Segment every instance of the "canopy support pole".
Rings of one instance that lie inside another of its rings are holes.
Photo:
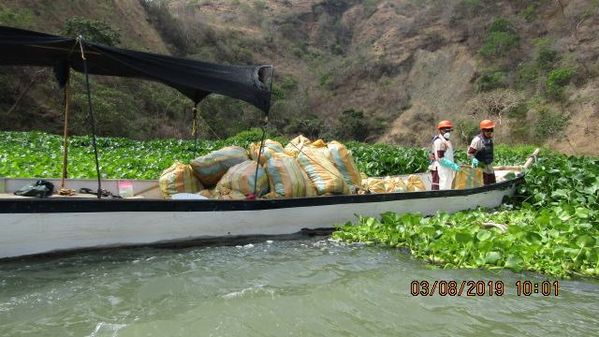
[[[68,127],[69,105],[70,98],[69,95],[69,87],[70,81],[68,76],[64,88],[64,121],[63,144],[63,164],[62,171],[61,188],[59,194],[63,194],[63,191],[65,191],[65,181],[68,177]]]
[[[83,38],[81,35],[77,38],[80,46],[82,60],[83,64],[86,83],[87,96],[88,102],[88,106],[89,118],[92,131],[92,143],[94,152],[97,177],[98,184],[97,197],[100,200],[102,195],[101,182],[101,176],[100,172],[98,154],[96,138],[96,134],[95,121],[93,113],[91,95],[88,70],[87,64],[83,48]]]
[[[198,113],[197,108],[198,102],[194,102],[194,105],[192,109],[192,136],[194,139],[194,153],[196,156],[198,152],[197,150],[198,130],[198,122],[197,117]]]

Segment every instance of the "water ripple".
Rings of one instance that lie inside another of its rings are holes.
[[[55,259],[0,264],[0,336],[87,336],[91,337],[162,336],[225,336],[543,336],[594,336],[599,329],[599,280],[560,281],[560,296],[516,296],[514,283],[519,280],[541,282],[547,279],[539,274],[476,270],[442,270],[431,267],[398,250],[381,249],[360,245],[347,245],[329,240],[314,239],[302,241],[279,241],[259,242],[237,247],[205,247],[173,250],[163,249],[137,249],[90,253]],[[507,287],[504,296],[467,297],[413,296],[409,293],[412,280],[502,280]]]

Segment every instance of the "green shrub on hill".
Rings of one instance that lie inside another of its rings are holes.
[[[574,69],[570,68],[558,68],[553,70],[548,74],[546,82],[547,93],[548,97],[561,101],[564,88],[570,81],[576,73]]]
[[[546,107],[539,109],[537,120],[534,129],[537,139],[558,138],[562,137],[566,126],[568,121],[567,117]]]
[[[502,71],[493,71],[489,72],[485,72],[477,79],[476,84],[476,91],[478,92],[489,91],[495,89],[502,88],[506,87],[506,73]]]
[[[158,1],[138,0],[146,12],[153,25],[165,41],[166,42],[174,47],[172,48],[175,55],[186,55],[189,51],[189,44],[186,38],[187,35],[181,22],[174,17],[168,9],[168,1]]]
[[[546,72],[552,69],[559,60],[559,52],[546,46],[542,46],[537,50],[537,55],[535,60],[538,67]]]
[[[480,50],[479,49],[480,54],[487,58],[491,59],[506,56],[512,50],[518,47],[520,42],[520,38],[517,33],[515,28],[511,22],[503,18],[498,18],[493,21],[490,27],[486,37]]]
[[[23,28],[25,29],[30,28],[32,22],[34,18],[34,13],[30,9],[26,8],[11,8],[4,5],[0,4],[0,25]]]
[[[80,35],[87,41],[103,44],[110,46],[117,46],[120,42],[120,33],[112,28],[103,21],[89,19],[77,16],[75,16],[66,20],[62,33],[62,35],[73,37],[77,37]]]
[[[538,14],[537,13],[537,6],[534,4],[529,4],[520,14],[520,16],[525,19],[525,21],[529,23],[533,21],[537,18]]]
[[[284,129],[285,134],[302,134],[307,137],[311,139],[315,139],[320,138],[324,131],[324,121],[313,115],[309,115],[304,118],[298,118],[292,119]]]
[[[536,93],[540,74],[539,70],[536,64],[528,62],[530,63],[524,63],[518,66],[516,70],[516,77],[515,86],[517,89],[524,90],[528,92]]]

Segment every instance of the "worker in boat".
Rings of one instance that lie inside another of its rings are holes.
[[[493,150],[493,136],[495,124],[493,121],[487,119],[481,121],[479,125],[481,132],[473,138],[467,152],[468,159],[471,159],[472,167],[480,167],[483,171],[483,180],[485,186],[496,182],[496,179],[492,163],[494,159]]]
[[[437,126],[438,134],[433,137],[432,144],[432,153],[431,155],[432,163],[430,168],[431,170],[432,179],[431,190],[444,190],[451,189],[455,171],[459,171],[460,167],[454,161],[454,155],[453,146],[450,140],[451,133],[453,128],[451,121],[447,120],[442,120]]]

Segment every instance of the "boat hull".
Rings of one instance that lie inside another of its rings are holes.
[[[0,199],[0,259],[30,255],[52,253],[94,248],[165,244],[218,238],[224,240],[243,237],[289,235],[305,229],[328,228],[354,220],[357,215],[378,217],[383,212],[417,212],[428,216],[440,211],[449,213],[479,207],[491,208],[499,206],[506,197],[512,195],[522,176],[513,180],[474,189],[323,197],[269,200],[169,200],[147,199],[78,199],[56,198],[43,199],[17,198]]]

